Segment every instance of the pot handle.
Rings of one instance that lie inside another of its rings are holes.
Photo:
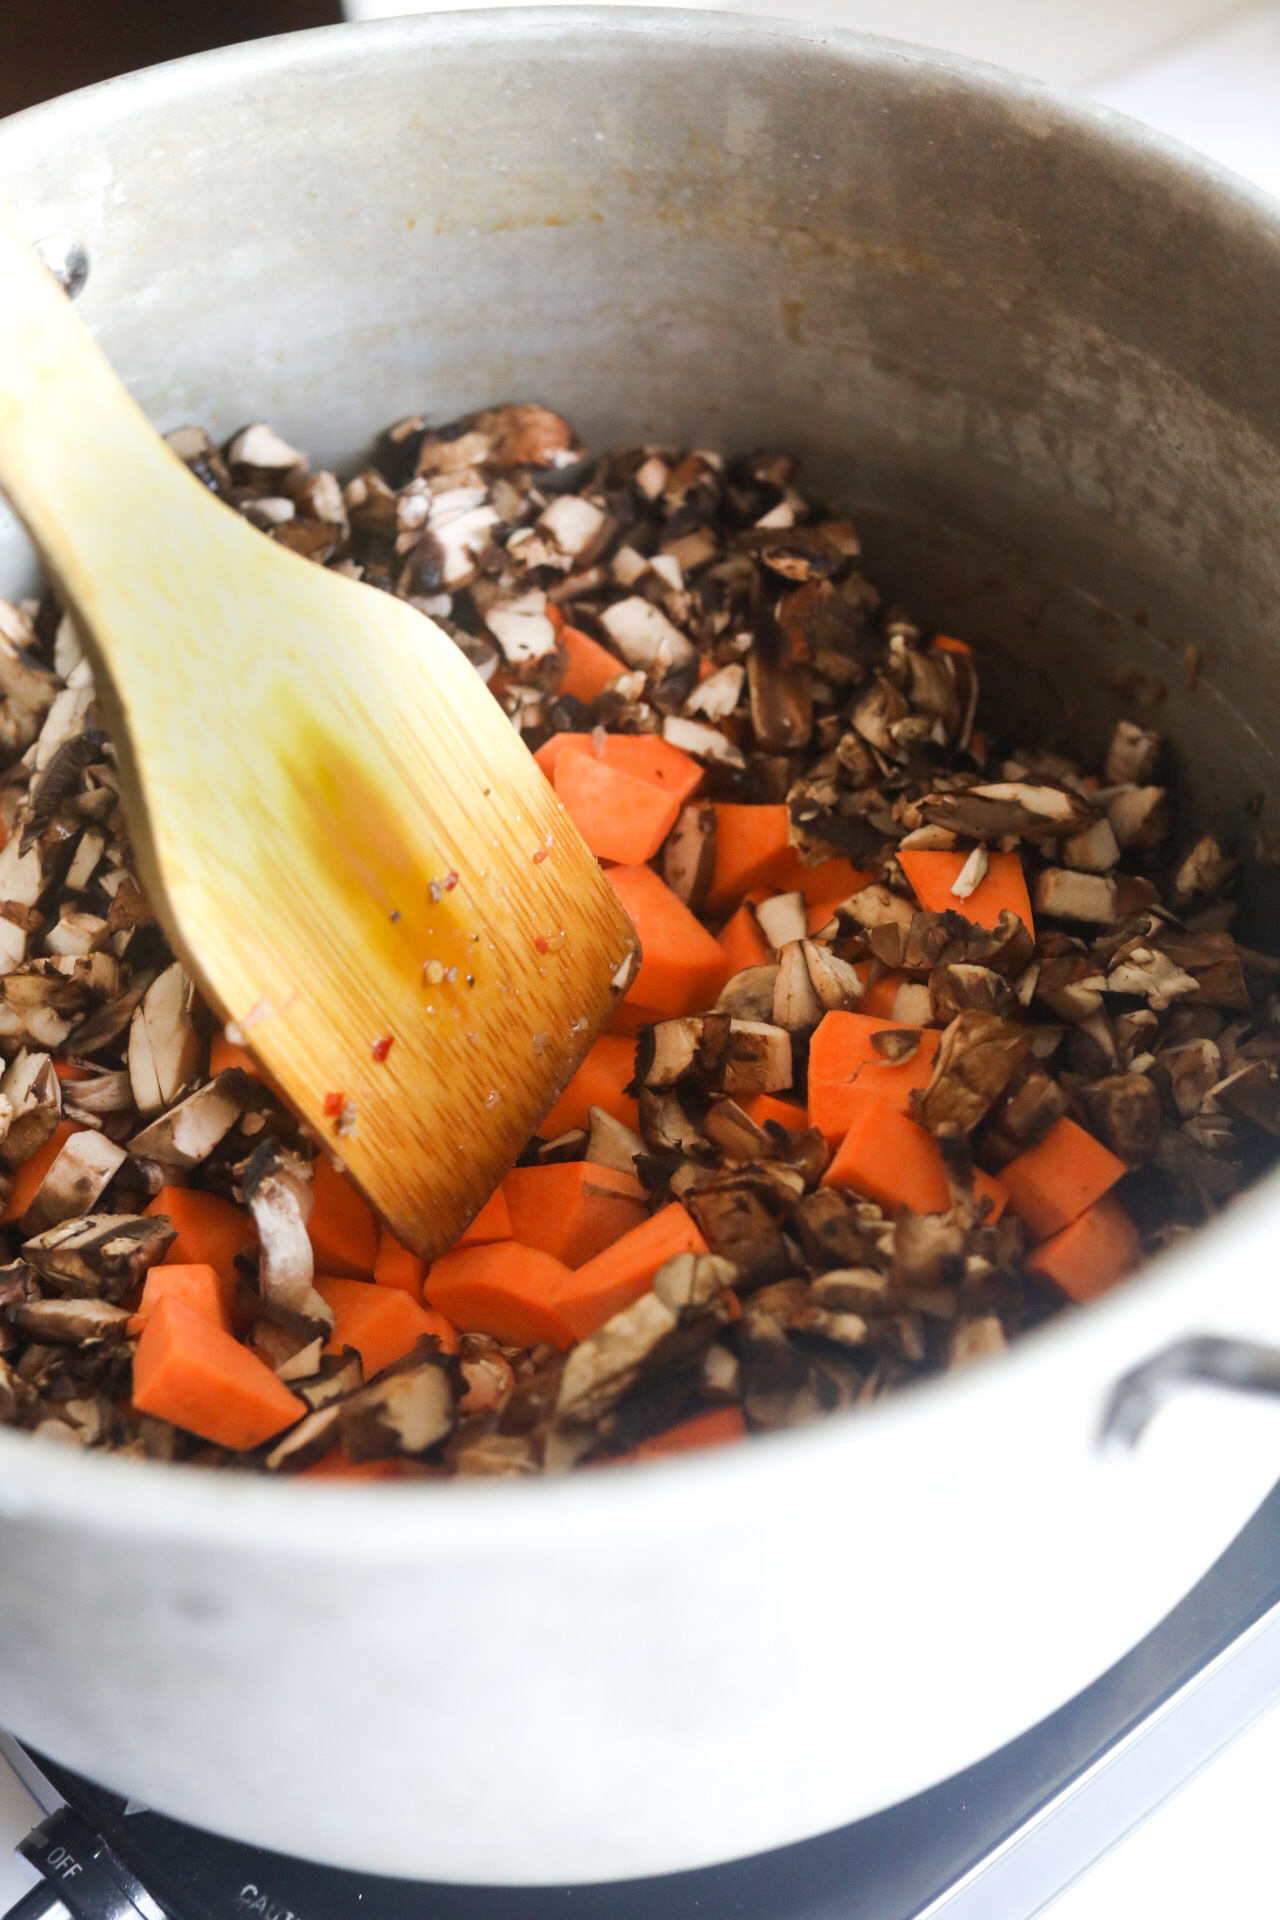
[[[1210,1385],[1239,1392],[1280,1396],[1280,1349],[1228,1337],[1201,1335],[1177,1340],[1122,1377],[1114,1387],[1104,1414],[1099,1440],[1104,1451],[1122,1452],[1133,1448],[1161,1404],[1188,1385]]]

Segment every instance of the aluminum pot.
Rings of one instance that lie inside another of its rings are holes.
[[[1154,713],[1176,738],[1182,815],[1237,836],[1250,798],[1269,831],[1280,698],[1274,503],[1280,491],[1280,219],[1274,206],[1129,123],[994,72],[869,39],[727,16],[578,9],[436,16],[264,42],[156,69],[34,110],[0,127],[0,178],[33,235],[74,234],[90,251],[84,315],[160,427],[198,419],[219,435],[263,417],[328,464],[351,464],[374,426],[416,409],[444,418],[494,398],[537,396],[566,411],[597,446],[621,437],[800,451],[808,484],[852,511],[874,572],[918,611],[989,648],[988,684],[1010,718],[1097,744],[1120,712]],[[1110,1299],[1026,1338],[1011,1355],[860,1414],[697,1459],[534,1485],[292,1486],[93,1458],[0,1432],[0,1720],[56,1757],[166,1812],[271,1847],[381,1873],[481,1882],[586,1881],[689,1867],[793,1841],[868,1813],[961,1769],[1055,1708],[1129,1649],[1205,1571],[1280,1474],[1276,1401],[1199,1388],[1177,1395],[1120,1457],[1098,1443],[1118,1381],[1173,1348],[1166,1373],[1213,1371],[1225,1351],[1190,1336],[1280,1341],[1276,1179]],[[1251,868],[1244,929],[1277,931],[1275,886]],[[0,539],[0,593],[23,590],[30,562],[12,524]]]

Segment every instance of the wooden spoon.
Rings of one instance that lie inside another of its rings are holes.
[[[413,607],[288,553],[208,493],[150,427],[44,267],[0,208],[0,481],[81,630],[124,779],[125,807],[142,880],[174,946],[212,1006],[234,1026],[404,1243],[428,1257],[453,1242],[526,1142],[633,977],[636,935],[606,880],[500,708],[453,642]]]

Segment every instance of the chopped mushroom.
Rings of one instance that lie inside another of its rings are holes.
[[[609,983],[614,1005],[636,986],[633,1079],[616,1082],[619,1021],[581,1083],[599,1100],[582,1124],[525,1144],[524,1166],[585,1162],[636,1176],[656,1219],[688,1216],[712,1251],[667,1259],[641,1298],[568,1352],[476,1331],[433,1337],[367,1382],[358,1351],[328,1352],[335,1318],[317,1289],[309,1232],[316,1141],[257,1076],[207,1053],[213,1018],[165,943],[126,837],[120,775],[80,636],[55,591],[0,615],[0,1182],[15,1214],[0,1262],[0,1420],[67,1445],[279,1474],[301,1471],[333,1450],[423,1477],[550,1474],[607,1461],[711,1408],[738,1408],[749,1432],[872,1403],[915,1379],[995,1353],[1066,1300],[1036,1266],[1013,1206],[994,1223],[982,1180],[1048,1141],[1065,1115],[1135,1171],[1111,1191],[1152,1254],[1222,1207],[1280,1153],[1280,961],[1232,938],[1237,863],[1228,842],[1176,818],[1160,735],[1122,721],[1099,764],[1007,737],[980,711],[981,655],[916,625],[865,578],[857,532],[801,492],[790,455],[633,446],[586,459],[570,424],[545,406],[501,403],[443,425],[402,419],[346,487],[262,421],[219,448],[194,424],[169,439],[199,481],[262,537],[401,599],[446,632],[533,752],[558,732],[648,740],[693,762],[697,780],[651,864],[737,962],[714,1004],[646,1004],[669,956],[630,954]],[[205,1214],[231,1249],[237,1335],[307,1409],[291,1430],[246,1455],[129,1409],[132,1315],[146,1272],[174,1246],[199,1260]],[[908,1113],[931,1128],[949,1204],[925,1215],[822,1181],[841,1169],[804,1107],[825,1021],[871,1010],[864,1088],[897,1075],[914,1081]],[[266,1007],[224,1037],[238,1048]],[[635,1131],[613,1095],[638,1102]]]

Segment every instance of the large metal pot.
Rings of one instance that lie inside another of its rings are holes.
[[[442,418],[494,398],[539,396],[567,412],[596,445],[621,436],[803,452],[807,482],[848,506],[863,529],[872,569],[924,615],[993,648],[1000,701],[1091,742],[1144,696],[1176,738],[1184,814],[1237,834],[1249,797],[1272,792],[1280,688],[1274,507],[1280,488],[1280,224],[1274,207],[1133,126],[998,74],[867,39],[716,15],[571,10],[441,16],[280,40],[178,63],[33,110],[0,128],[0,177],[33,235],[69,231],[90,249],[84,315],[159,426],[198,418],[218,434],[262,417],[330,464],[353,461],[374,425],[419,408]],[[1119,1378],[1188,1333],[1280,1337],[1276,1180],[1112,1299],[1027,1338],[1010,1357],[858,1416],[680,1464],[521,1486],[291,1487],[96,1459],[0,1432],[0,1720],[61,1759],[168,1812],[280,1849],[394,1874],[488,1881],[585,1880],[674,1869],[792,1841],[894,1802],[992,1749],[1091,1681],[1151,1627],[1219,1553],[1280,1472],[1280,1418],[1273,1403],[1206,1391],[1181,1395],[1122,1459],[1099,1449],[1103,1413]],[[12,527],[0,541],[0,593],[21,591],[28,562]],[[1275,890],[1250,873],[1249,914],[1275,933]],[[1184,648],[1203,661],[1192,693]]]

